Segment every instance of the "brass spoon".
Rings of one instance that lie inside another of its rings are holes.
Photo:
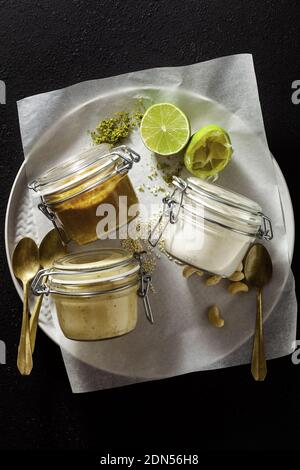
[[[31,239],[26,237],[20,240],[14,251],[12,261],[13,270],[16,277],[18,279],[22,282],[24,294],[21,332],[18,350],[17,366],[22,375],[30,375],[33,366],[31,346],[30,345],[29,320],[28,302],[29,288],[29,284],[39,269],[39,259],[38,248],[35,242]]]
[[[39,260],[42,267],[47,269],[50,268],[55,260],[63,256],[66,252],[66,247],[62,245],[62,241],[58,234],[56,229],[49,231],[43,239],[39,247]],[[34,352],[36,337],[38,321],[40,311],[43,299],[43,294],[38,297],[38,298],[34,306],[30,320],[30,340],[32,353]]]
[[[255,333],[253,347],[251,369],[252,374],[255,380],[262,381],[265,379],[267,372],[267,367],[264,350],[263,337],[263,318],[262,295],[262,288],[271,280],[273,268],[271,258],[266,248],[260,244],[253,244],[246,257],[244,264],[244,272],[246,280],[250,286],[257,288],[257,311]]]

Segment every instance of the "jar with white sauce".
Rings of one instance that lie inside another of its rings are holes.
[[[152,246],[156,246],[160,240],[165,251],[173,258],[202,270],[228,278],[236,269],[243,259],[250,246],[257,238],[272,239],[273,233],[270,219],[263,214],[260,206],[254,201],[246,197],[211,183],[192,177],[185,180],[174,176],[173,183],[175,188],[172,196],[163,198],[164,205],[161,217],[151,233],[149,241]]]
[[[40,197],[39,208],[53,224],[58,231],[64,243],[72,241],[82,245],[95,241],[103,236],[101,222],[107,215],[105,211],[99,213],[99,207],[112,207],[111,213],[114,219],[110,224],[110,232],[114,232],[127,224],[138,215],[138,199],[128,175],[134,163],[140,162],[140,155],[127,146],[122,146],[112,149],[106,144],[101,144],[69,159],[65,163],[55,166],[29,184],[29,188],[35,191]],[[121,211],[120,206],[123,201],[126,206]],[[133,210],[136,205],[137,211]]]
[[[142,297],[146,315],[149,321],[153,324],[153,318],[148,296],[149,285],[151,278],[142,268],[142,254],[137,254],[133,256],[121,248],[105,248],[96,250],[70,254],[54,262],[50,269],[44,269],[39,271],[32,283],[32,289],[35,295],[51,295],[56,307],[57,317],[62,331],[68,339],[89,341],[106,339],[121,336],[133,330],[137,324],[138,314],[138,297]]]

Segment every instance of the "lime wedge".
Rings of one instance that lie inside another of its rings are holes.
[[[231,159],[233,152],[230,138],[227,132],[222,128],[216,125],[209,125],[202,128],[193,135],[185,152],[184,161],[186,168],[195,176],[203,179],[214,176],[223,170],[227,165]]]
[[[141,122],[140,129],[141,137],[146,147],[150,150],[161,155],[170,155],[175,154],[184,148],[188,141],[190,136],[190,127],[188,119],[182,111],[174,105],[170,103],[159,103],[151,106],[145,113]]]

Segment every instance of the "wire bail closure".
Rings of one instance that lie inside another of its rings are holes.
[[[38,208],[52,223],[59,236],[60,239],[64,247],[67,243],[68,243],[68,241],[63,231],[59,226],[57,223],[55,214],[49,210],[48,206],[44,203],[43,199],[41,197],[41,201],[38,205]]]
[[[155,225],[149,236],[148,241],[152,247],[156,247],[160,240],[168,225],[177,223],[180,212],[183,205],[183,200],[184,194],[188,186],[186,182],[174,176],[173,181],[177,186],[171,195],[163,198],[163,202],[164,204],[162,213],[158,221]],[[179,190],[180,196],[179,202],[175,199],[175,195]],[[177,207],[175,211],[176,205]]]
[[[138,260],[140,265],[140,287],[138,291],[138,296],[142,298],[143,300],[144,308],[146,317],[151,324],[154,324],[154,319],[149,299],[148,295],[149,291],[150,285],[152,278],[144,269],[142,263],[142,256],[147,253],[145,252],[147,251],[143,251],[138,253],[138,252],[134,253],[134,258]]]
[[[109,153],[108,156],[117,156],[123,159],[123,162],[115,169],[119,173],[123,173],[128,171],[132,169],[134,163],[138,163],[140,161],[141,157],[139,154],[132,149],[124,145],[116,147],[113,151],[114,152]]]
[[[263,222],[263,227],[260,227],[258,233],[258,237],[262,239],[262,238],[266,240],[272,240],[273,236],[273,232],[272,225],[270,218],[269,218],[262,213],[260,214]]]
[[[33,293],[35,296],[44,295],[48,296],[50,294],[50,290],[49,286],[45,283],[43,283],[43,278],[47,279],[49,275],[55,273],[48,268],[45,269],[41,269],[35,276],[31,284],[31,289]]]

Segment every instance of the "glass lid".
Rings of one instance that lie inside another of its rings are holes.
[[[71,253],[53,262],[53,267],[60,270],[80,271],[84,270],[95,271],[117,267],[126,264],[133,259],[131,254],[121,248],[104,248],[96,250],[91,250],[78,253]]]
[[[194,191],[197,195],[208,198],[215,201],[237,209],[244,210],[253,214],[261,213],[261,207],[254,201],[240,194],[230,190],[224,188],[214,183],[213,184],[195,177],[191,177],[187,179],[188,188]]]
[[[110,167],[114,167],[114,162],[120,158],[117,154],[113,154],[109,145],[105,144],[101,144],[96,147],[92,148],[70,158],[64,163],[53,167],[29,184],[29,188],[34,190],[41,195],[48,195],[63,189],[65,190],[89,178],[96,173],[104,171]]]
[[[214,222],[224,227],[252,236],[257,234],[262,222],[262,209],[256,202],[244,196],[222,187],[197,178],[191,177],[185,181],[178,177],[174,177],[173,182],[176,190],[180,189],[180,193],[175,195],[178,203],[181,197],[181,205],[184,211],[187,216],[197,216],[210,222]]]
[[[121,248],[104,248],[95,250],[69,254],[55,261],[53,264],[50,276],[52,283],[59,284],[77,285],[88,284],[93,284],[101,282],[105,282],[127,277],[138,272],[140,268],[139,261],[126,251]]]

